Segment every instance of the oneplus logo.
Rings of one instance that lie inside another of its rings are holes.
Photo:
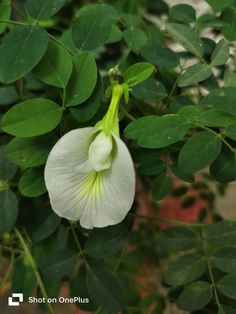
[[[19,306],[21,302],[22,304],[23,300],[23,294],[21,293],[12,293],[12,296],[10,297],[8,297],[8,306]]]

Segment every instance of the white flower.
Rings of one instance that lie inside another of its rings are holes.
[[[120,99],[116,98],[116,102],[112,101],[108,112],[104,118],[94,127],[90,127],[73,130],[62,137],[55,145],[50,153],[46,164],[45,173],[45,180],[53,210],[60,216],[75,221],[80,220],[80,224],[85,228],[102,227],[116,224],[122,221],[131,207],[133,202],[135,190],[135,175],[133,163],[129,151],[117,133],[118,113],[118,106]]]

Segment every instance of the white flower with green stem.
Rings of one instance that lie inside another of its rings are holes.
[[[133,163],[129,152],[126,146],[119,136],[119,125],[118,114],[120,101],[123,95],[127,95],[127,85],[112,84],[112,96],[109,108],[102,120],[97,123],[94,127],[87,127],[73,130],[64,135],[56,144],[51,151],[48,158],[45,169],[45,180],[49,195],[52,208],[59,216],[75,221],[80,221],[81,226],[89,229],[95,227],[103,227],[116,224],[122,221],[131,207],[134,199],[135,189],[135,173]]]

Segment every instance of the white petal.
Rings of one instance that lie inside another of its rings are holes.
[[[90,197],[90,199],[84,199],[84,208],[82,216],[80,219],[80,223],[84,228],[102,227],[117,224],[123,220],[127,213],[131,208],[134,199],[135,189],[135,173],[133,163],[129,152],[125,144],[117,137],[115,137],[116,149],[114,153],[112,164],[110,168],[104,171],[99,179],[100,181],[100,197]]]
[[[94,170],[99,171],[106,169],[108,169],[111,165],[111,160],[112,162],[111,155],[112,148],[113,146],[112,141],[112,137],[109,133],[107,136],[104,132],[100,132],[91,144],[89,150],[89,160],[93,166]]]
[[[88,158],[89,147],[99,131],[95,128],[84,128],[71,131],[61,138],[51,151],[46,164],[45,173],[45,179],[52,207],[59,216],[72,220],[80,220],[80,224],[85,228],[102,227],[116,224],[122,221],[131,207],[133,202],[135,189],[135,175],[133,163],[129,152],[126,146],[118,137],[114,137],[112,155],[112,159],[111,168],[97,172],[93,168]]]
[[[83,210],[79,205],[78,201],[79,197],[80,184],[86,177],[91,168],[87,163],[89,147],[94,138],[95,133],[99,131],[96,128],[90,127],[88,128],[83,128],[70,131],[59,140],[50,152],[45,169],[45,180],[47,189],[48,189],[51,205],[54,211],[60,216],[72,220],[79,220]],[[81,167],[79,166],[87,164],[87,168],[85,166]]]

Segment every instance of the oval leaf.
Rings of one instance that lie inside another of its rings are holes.
[[[177,304],[180,309],[187,311],[195,311],[203,308],[209,303],[212,298],[213,293],[212,292],[212,287],[209,283],[202,281],[198,281],[196,282],[191,284],[185,287],[183,291],[179,297],[177,301]]]
[[[50,85],[61,88],[65,88],[69,80],[73,67],[72,58],[69,52],[64,48],[60,45],[54,41],[50,41],[47,51],[43,58],[37,66],[34,71],[35,75],[43,82]]]
[[[33,167],[41,165],[45,163],[47,159],[49,153],[51,149],[57,141],[57,137],[51,134],[32,138],[21,138],[15,137],[6,147],[6,157],[11,161],[16,164],[20,166],[27,167]]]
[[[126,70],[124,74],[124,82],[131,87],[136,85],[148,78],[152,73],[154,71],[154,67],[152,64],[145,62],[141,62],[133,65]]]
[[[205,80],[209,78],[212,74],[212,71],[210,67],[205,65],[206,64],[196,64],[192,66],[186,69],[186,70],[180,77],[178,84],[179,87],[184,87],[192,85]]]
[[[123,307],[123,294],[120,286],[117,280],[107,269],[99,267],[92,267],[88,269],[87,278],[87,286],[89,294],[95,303],[107,310],[119,312]]]
[[[184,285],[189,283],[199,278],[204,272],[206,268],[206,262],[204,257],[199,255],[195,255],[191,254],[193,255],[186,255],[181,257],[176,261],[171,264],[164,277],[165,282],[169,284],[170,285],[178,286],[179,285]]]
[[[78,55],[74,57],[74,69],[70,80],[68,86],[67,90],[66,105],[69,106],[74,106],[82,103],[88,99],[91,95],[96,85],[97,79],[97,68],[95,60],[93,56],[90,52],[83,52],[78,54]]]
[[[1,126],[4,131],[12,135],[20,137],[31,137],[40,135],[48,132],[55,128],[59,124],[62,115],[62,111],[60,107],[54,102],[50,100],[41,98],[37,98],[24,101],[16,105],[9,110],[4,116],[1,121]]]
[[[27,9],[30,16],[35,19],[40,20],[46,20],[48,19],[55,14],[62,8],[65,3],[65,0],[36,0],[38,1],[32,0],[28,0],[27,5]]]
[[[7,84],[11,83],[17,80],[26,74],[36,66],[43,56],[46,51],[48,43],[48,35],[46,31],[41,28],[37,26],[32,26],[28,25],[26,26],[18,26],[11,31],[4,39],[0,47],[0,81]]]
[[[178,161],[180,169],[182,169],[188,173],[193,173],[198,171],[206,167],[214,161],[220,153],[222,145],[221,139],[216,135],[207,131],[203,131],[193,135],[186,143],[185,143],[180,152]]]

